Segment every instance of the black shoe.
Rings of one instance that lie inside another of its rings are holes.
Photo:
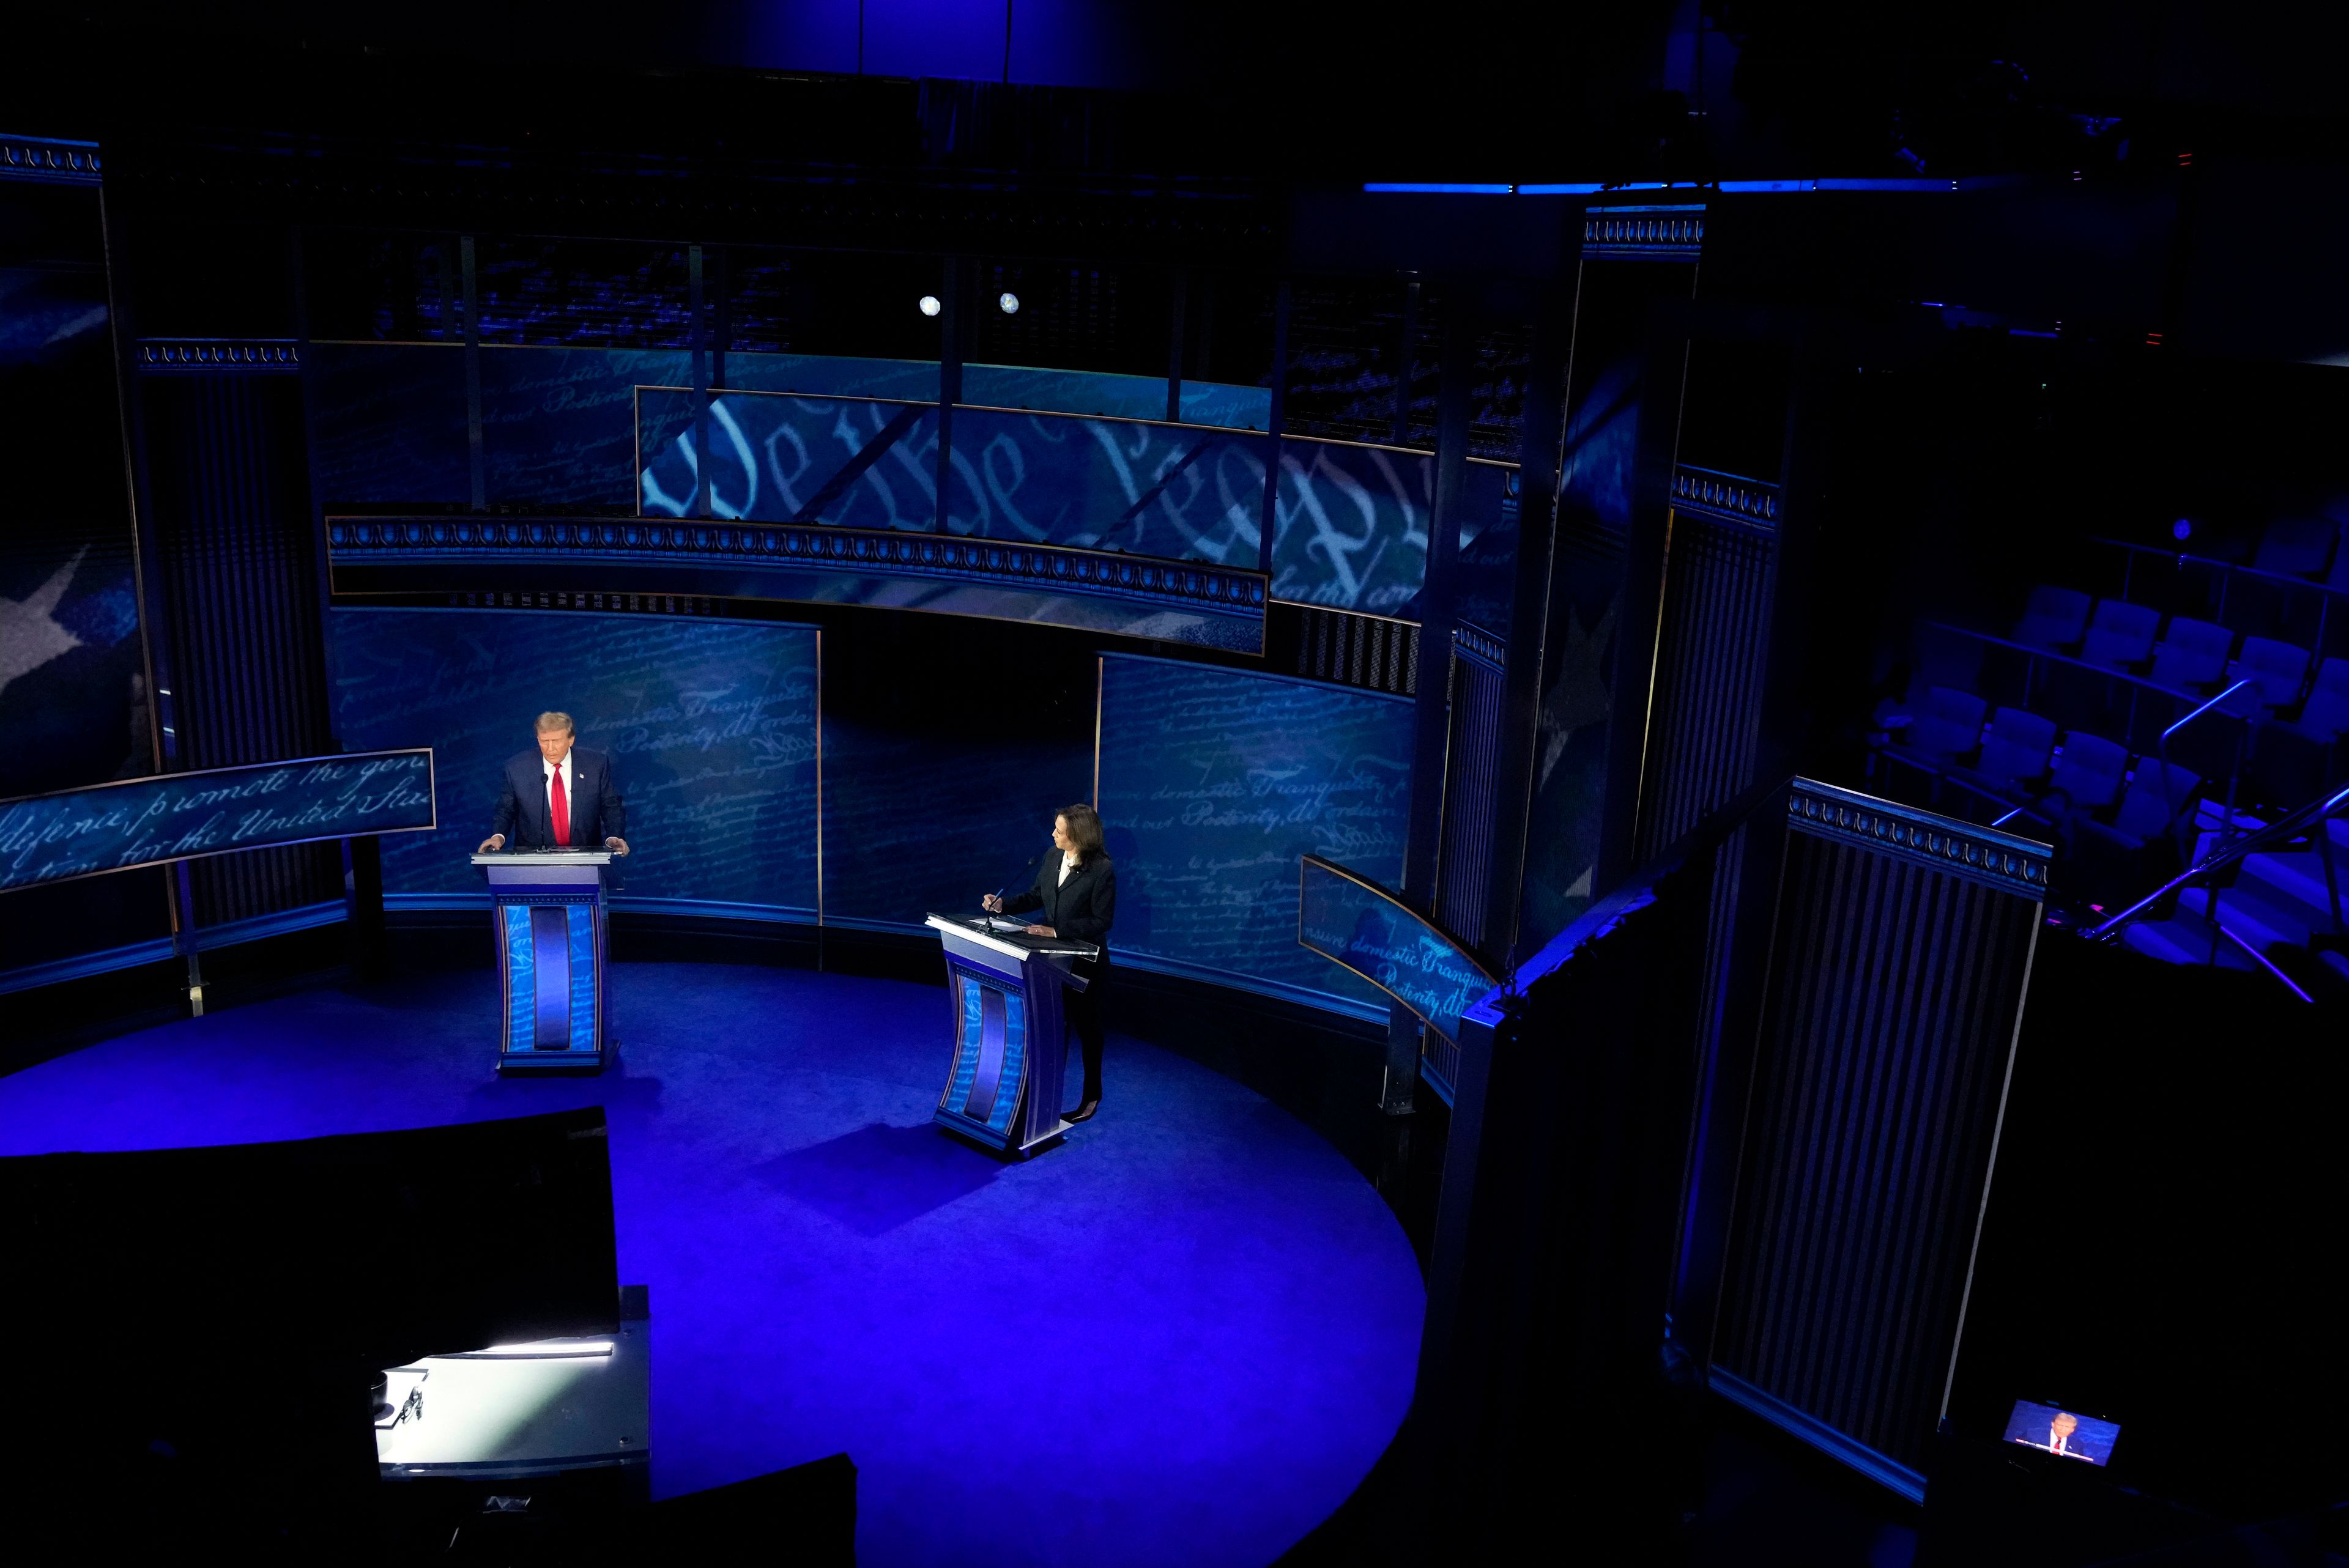
[[[1096,1097],[1083,1101],[1077,1109],[1066,1115],[1065,1119],[1071,1124],[1083,1122],[1096,1114],[1101,1103],[1100,1099]]]

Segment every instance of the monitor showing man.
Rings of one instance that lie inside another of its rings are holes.
[[[605,754],[575,747],[575,724],[567,713],[541,713],[536,722],[537,749],[515,755],[505,764],[502,792],[494,815],[492,834],[483,841],[478,852],[492,852],[512,844],[515,848],[605,847],[616,855],[626,855],[625,805]]]
[[[2060,1407],[2027,1400],[2018,1400],[2012,1410],[2003,1440],[2098,1466],[2107,1465],[2120,1429],[2116,1422],[2070,1411]]]

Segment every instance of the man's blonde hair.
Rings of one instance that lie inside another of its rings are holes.
[[[575,734],[575,727],[572,716],[556,710],[541,713],[536,721],[536,732],[542,734],[555,733],[559,732]]]

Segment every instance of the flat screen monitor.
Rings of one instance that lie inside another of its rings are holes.
[[[2101,1467],[2108,1464],[2120,1429],[2116,1422],[2064,1409],[2059,1406],[2019,1399],[2013,1407],[2004,1434],[2004,1440]]]

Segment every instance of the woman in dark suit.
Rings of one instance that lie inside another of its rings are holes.
[[[1113,864],[1104,852],[1101,820],[1092,806],[1076,803],[1061,810],[1055,819],[1051,842],[1060,853],[1046,861],[1031,891],[1008,898],[988,894],[981,903],[989,913],[1012,913],[1041,909],[1043,919],[1026,927],[1028,934],[1101,944],[1102,956],[1081,971],[1090,983],[1082,993],[1071,988],[1063,992],[1068,1023],[1076,1030],[1082,1048],[1084,1080],[1081,1106],[1066,1119],[1076,1123],[1094,1116],[1102,1096],[1103,1033],[1099,1003],[1108,965],[1106,939],[1113,923],[1116,893]]]

